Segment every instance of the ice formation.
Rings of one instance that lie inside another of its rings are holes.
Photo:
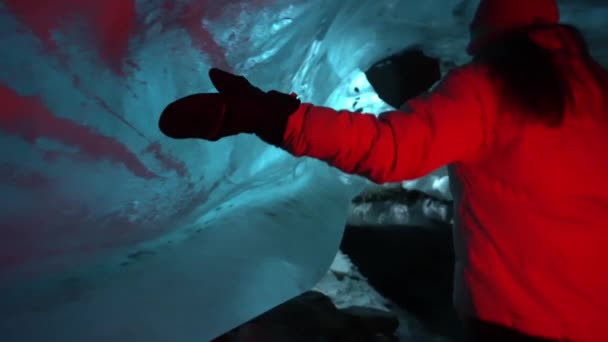
[[[166,1],[162,0],[60,0],[49,2],[30,0],[1,0],[0,5],[0,340],[5,341],[205,341],[314,286],[327,270],[337,250],[350,199],[364,187],[364,180],[340,174],[322,163],[306,159],[297,160],[251,136],[240,136],[213,143],[198,141],[170,141],[162,136],[155,125],[161,110],[170,101],[193,92],[213,91],[206,72],[212,65],[245,75],[262,88],[297,92],[303,100],[338,108],[358,107],[367,112],[379,113],[387,109],[367,82],[362,72],[375,61],[408,46],[419,45],[429,54],[456,63],[465,62],[466,23],[477,2],[462,0],[406,1],[388,0],[353,1],[295,0]],[[587,11],[581,1],[564,2],[572,18],[592,33],[592,46],[604,40],[606,8]]]

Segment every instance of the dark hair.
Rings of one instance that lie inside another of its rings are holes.
[[[564,119],[567,105],[574,99],[569,79],[557,64],[552,51],[541,47],[530,38],[530,29],[512,33],[485,47],[475,56],[475,60],[479,61],[488,67],[491,79],[495,82],[501,95],[501,106],[505,109],[512,109],[516,107],[514,113],[520,114],[524,119],[539,122],[551,127],[557,127],[561,125]],[[587,59],[590,67],[597,67],[589,54],[586,42],[581,33],[575,27],[562,25],[572,31],[581,51],[581,57]],[[600,79],[597,73],[593,73],[599,83],[608,86],[606,80]]]

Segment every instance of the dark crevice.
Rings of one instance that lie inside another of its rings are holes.
[[[458,341],[462,339],[460,323],[452,304],[452,298],[454,263],[454,252],[452,242],[452,232],[449,224],[432,228],[408,226],[366,227],[347,227],[341,246],[342,251],[348,255],[374,288],[401,308],[414,316],[431,333],[447,337],[452,341]]]

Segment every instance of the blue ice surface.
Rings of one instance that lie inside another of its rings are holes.
[[[31,144],[21,136],[0,130],[0,337],[3,342],[53,340],[68,341],[206,341],[313,287],[328,268],[338,248],[350,199],[366,185],[362,179],[344,175],[320,162],[305,158],[297,159],[250,136],[241,135],[213,143],[201,141],[173,141],[162,136],[157,128],[158,117],[165,105],[179,97],[196,92],[214,91],[206,75],[215,60],[174,18],[160,11],[162,0],[137,1],[137,19],[150,24],[130,42],[128,58],[138,66],[121,77],[100,61],[92,42],[80,39],[77,24],[51,33],[62,54],[60,59],[45,52],[41,41],[10,13],[7,6],[0,1],[0,82],[23,96],[36,95],[53,114],[121,143],[156,177],[144,178],[114,159],[87,159],[77,145],[42,137]],[[302,100],[339,109],[353,109],[355,101],[364,112],[379,113],[390,108],[379,99],[361,72],[375,61],[411,45],[420,45],[431,55],[460,63],[465,61],[466,23],[476,2],[455,0],[412,1],[376,0],[365,1],[277,0],[256,8],[243,1],[204,2],[205,6],[224,6],[219,16],[203,17],[199,23],[221,49],[229,66],[262,88],[296,92]],[[45,187],[25,187],[16,180],[39,174],[51,182]],[[165,160],[149,149],[156,145]],[[179,7],[195,1],[177,1]]]

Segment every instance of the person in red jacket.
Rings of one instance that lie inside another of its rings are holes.
[[[471,62],[453,70],[432,90],[408,101],[399,109],[379,116],[331,109],[300,102],[295,96],[274,91],[264,92],[250,84],[245,78],[214,69],[210,69],[210,78],[219,93],[194,94],[171,103],[162,113],[159,123],[160,130],[172,138],[199,138],[213,141],[240,133],[250,133],[297,156],[318,158],[347,173],[361,175],[377,183],[396,182],[421,177],[440,167],[448,165],[455,209],[454,239],[456,254],[454,302],[472,339],[479,341],[608,341],[608,278],[606,249],[608,245],[608,100],[608,74],[591,56],[584,39],[576,28],[559,23],[559,12],[554,0],[482,0],[470,27],[471,37],[468,51],[473,57]]]

